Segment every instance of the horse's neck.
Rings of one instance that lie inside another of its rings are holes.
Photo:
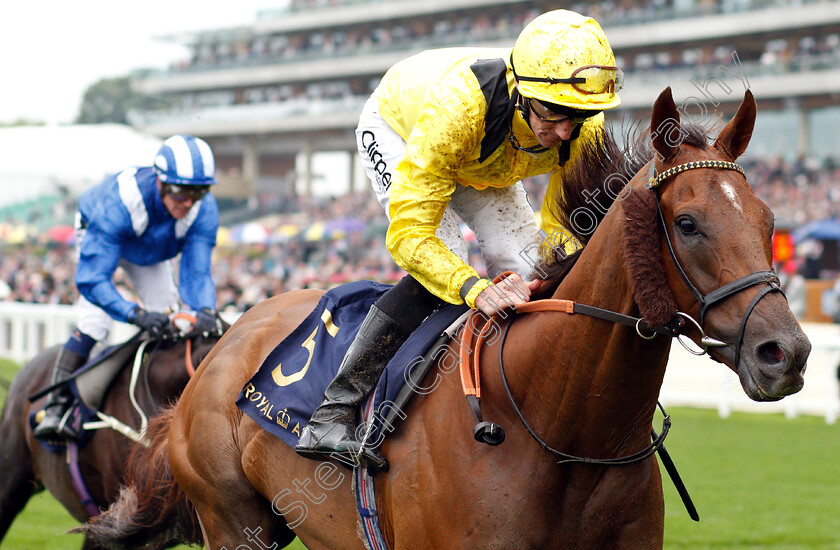
[[[542,421],[547,430],[560,434],[569,429],[570,422],[595,422],[615,433],[636,433],[649,434],[650,422],[664,374],[669,344],[662,336],[651,342],[639,338],[632,327],[578,314],[570,315],[552,312],[533,317],[525,322],[519,333],[525,347],[532,341],[531,364],[524,368],[546,373],[546,376],[523,375],[524,383],[530,386],[523,396],[529,406],[546,411]],[[607,216],[582,253],[577,263],[553,296],[633,316],[638,315],[623,261],[623,216],[620,210]],[[615,445],[634,445],[630,438]],[[604,446],[612,446],[615,442],[603,441]],[[544,403],[551,403],[559,406],[546,408]]]
[[[635,305],[628,283],[622,254],[623,246],[623,231],[620,223],[616,223],[617,216],[609,215],[603,221],[584,249],[574,267],[558,288],[554,297],[574,300],[578,302],[626,314],[634,313]]]
[[[187,367],[186,340],[160,354],[153,356],[150,360],[150,375],[148,379],[150,395],[154,396],[157,405],[168,402],[179,397],[190,377]],[[191,342],[190,353],[193,368],[196,368],[201,359],[212,349],[212,344],[201,338],[196,338]]]

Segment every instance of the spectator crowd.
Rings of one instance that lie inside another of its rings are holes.
[[[333,198],[296,197],[291,213],[278,215],[271,223],[275,225],[291,222],[304,229],[299,233],[281,240],[267,239],[265,243],[221,245],[214,251],[213,270],[220,309],[243,311],[273,295],[299,288],[327,288],[346,282],[363,279],[394,283],[405,273],[395,265],[384,245],[384,237],[387,226],[386,217],[370,192],[366,191]],[[840,218],[840,167],[829,161],[818,163],[805,159],[789,164],[780,159],[744,161],[749,181],[755,191],[775,212],[778,226],[791,229],[817,219]],[[17,245],[4,244],[0,261],[0,300],[17,302],[71,304],[75,302],[77,293],[73,280],[76,250],[74,246],[37,243],[25,243]],[[313,236],[305,228],[340,219],[353,219],[361,222],[361,229]],[[546,176],[526,180],[526,189],[532,205],[538,210],[548,181]],[[471,246],[471,264],[483,272],[483,264],[472,234],[466,230],[466,240]],[[117,276],[118,289],[131,293],[130,289],[118,269]]]
[[[310,238],[306,231],[284,241],[219,246],[214,250],[213,275],[217,290],[219,310],[243,311],[273,295],[299,288],[328,288],[344,282],[362,279],[396,283],[404,273],[393,262],[384,246],[384,233],[387,221],[380,207],[369,193],[357,193],[335,198],[323,199],[298,197],[297,211],[289,215],[290,219],[305,220],[309,226],[322,222],[351,217],[362,222],[364,230],[334,233],[323,238]],[[0,261],[0,301],[58,304],[74,304],[78,295],[74,283],[76,250],[74,246],[39,243],[24,243],[18,245],[4,244]],[[114,277],[119,291],[131,294],[131,288],[120,269]]]
[[[451,46],[513,41],[524,26],[537,15],[556,6],[538,1],[524,6],[500,5],[389,20],[356,21],[343,25],[287,31],[238,33],[234,36],[216,30],[197,34],[191,46],[191,56],[170,68],[172,73],[214,70],[252,65],[270,65],[405,50]],[[801,36],[797,35],[753,43],[734,38],[731,43],[661,46],[655,52],[641,51],[616,56],[617,65],[639,82],[666,73],[672,78],[681,70],[690,71],[685,77],[712,74],[719,65],[730,66],[735,51],[746,75],[775,74],[834,68],[840,60],[840,36],[836,32]],[[368,76],[346,76],[341,78],[202,91],[180,94],[174,104],[165,107],[172,112],[189,112],[199,109],[240,105],[283,104],[291,111],[322,108],[320,102],[344,102],[356,109],[354,101],[364,101],[379,81]],[[711,14],[722,14],[783,5],[791,1],[768,2],[761,0],[703,0],[689,6],[678,6],[667,0],[602,0],[598,2],[572,4],[568,9],[591,15],[606,28]],[[343,0],[304,2],[292,7],[297,11],[311,11],[347,3]],[[287,12],[279,12],[275,17],[283,17]]]

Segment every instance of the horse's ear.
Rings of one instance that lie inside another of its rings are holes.
[[[753,132],[756,115],[756,104],[753,96],[750,90],[746,90],[744,98],[736,114],[723,129],[719,135],[713,146],[734,161],[745,151],[750,140]]]
[[[654,105],[651,118],[651,140],[654,148],[661,160],[667,160],[677,153],[681,139],[680,116],[673,98],[671,89],[669,85],[659,96]]]

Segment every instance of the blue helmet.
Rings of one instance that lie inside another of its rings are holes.
[[[213,154],[208,144],[200,138],[187,135],[175,135],[165,140],[155,157],[154,168],[161,182],[180,185],[210,185],[215,184],[215,163]]]

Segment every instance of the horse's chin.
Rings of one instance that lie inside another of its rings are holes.
[[[778,401],[789,394],[777,395],[773,395],[769,394],[757,384],[754,378],[747,368],[740,368],[738,374],[741,385],[746,395],[755,402],[773,402]],[[799,389],[789,392],[794,393]]]
[[[758,402],[773,402],[800,391],[804,384],[804,367],[796,368],[790,364],[791,360],[786,354],[785,360],[772,365],[761,358],[760,354],[750,353],[742,357],[738,365],[737,373],[742,387],[746,395],[751,399]]]
[[[735,347],[732,342],[738,340],[735,334],[726,334],[715,337],[729,344],[723,347],[710,348],[709,353],[715,359],[725,364],[738,375],[743,391],[751,400],[759,402],[773,402],[800,391],[804,384],[804,375],[807,359],[811,350],[811,344],[798,325],[792,325],[790,330],[759,334],[745,338],[740,350],[740,357],[735,357]]]

